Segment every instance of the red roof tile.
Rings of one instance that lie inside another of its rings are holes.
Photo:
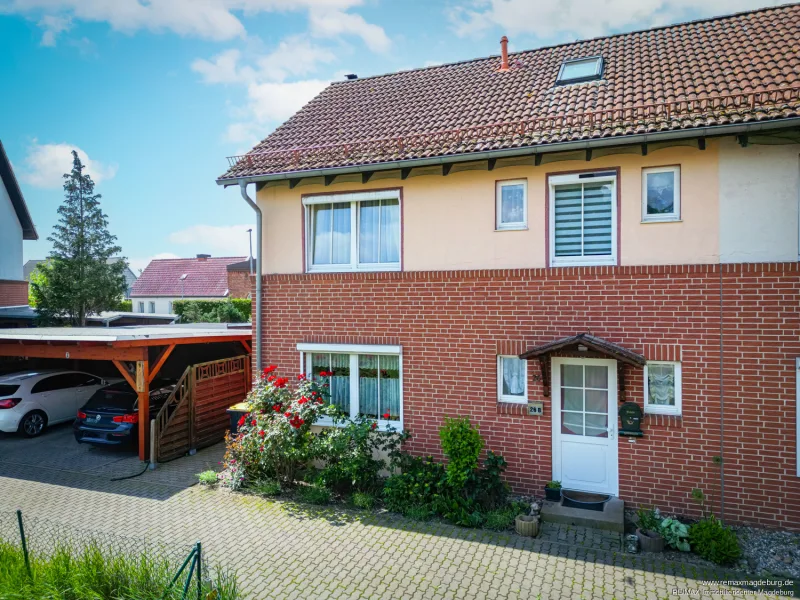
[[[132,286],[131,297],[156,297],[160,296],[175,297],[224,297],[228,288],[227,265],[242,261],[246,257],[213,257],[203,260],[195,258],[187,259],[162,259],[152,260]],[[182,287],[180,278],[183,274],[187,274]]]
[[[246,155],[232,158],[233,165],[220,179],[367,164],[592,139],[800,116],[800,4],[630,33],[510,54],[511,69],[499,73],[500,58],[494,57],[333,83]],[[555,83],[563,59],[602,55],[605,64],[603,80],[556,87]]]

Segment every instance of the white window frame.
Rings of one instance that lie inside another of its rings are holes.
[[[602,79],[604,67],[604,61],[602,56],[597,55],[593,56],[581,57],[566,59],[561,64],[555,85],[562,85],[573,84]],[[567,67],[571,64],[590,61],[595,60],[595,72],[590,75],[580,77],[564,78],[564,74]]]
[[[138,301],[138,305],[137,305],[139,310],[138,312],[143,314],[144,312],[145,314],[145,305],[144,301]]]
[[[173,301],[168,301],[168,308],[167,312],[168,314],[172,314],[173,308]]]
[[[551,267],[572,266],[616,265],[618,254],[618,222],[617,173],[603,170],[595,173],[579,173],[563,175],[551,175],[548,180],[549,192],[548,222],[549,242],[549,263]],[[577,256],[555,257],[555,188],[562,185],[596,183],[604,183],[611,182],[611,254],[606,256]]]
[[[300,354],[300,370],[308,377],[312,377],[311,358],[312,353],[346,354],[350,355],[350,412],[351,418],[359,413],[359,376],[358,357],[365,354],[395,356],[399,357],[400,414],[400,421],[385,420],[380,418],[376,420],[379,430],[386,431],[391,427],[394,431],[399,432],[403,430],[404,409],[403,390],[403,359],[402,346],[386,345],[364,345],[299,343],[296,347]],[[331,417],[323,417],[314,423],[319,426],[336,426]]]
[[[497,396],[499,402],[521,404],[527,404],[528,400],[528,361],[525,361],[524,393],[522,397],[510,395],[504,395],[502,391],[503,387],[503,373],[502,362],[504,358],[520,358],[516,355],[497,355]]]
[[[648,361],[643,369],[644,377],[643,385],[644,391],[644,412],[647,414],[659,414],[666,415],[681,416],[682,412],[682,366],[680,362],[674,361]],[[648,367],[651,365],[661,365],[663,364],[674,365],[675,381],[675,406],[655,405],[649,404],[649,390]]]
[[[402,253],[403,211],[400,190],[389,190],[308,196],[302,198],[305,213],[305,248],[306,272],[378,271],[401,271]],[[384,200],[397,200],[399,204],[399,228],[400,252],[399,261],[395,263],[359,263],[359,224],[360,213],[358,205],[361,201]],[[351,224],[351,245],[350,252],[351,262],[347,264],[313,265],[313,216],[311,206],[319,204],[338,204],[350,202],[351,208],[350,214]]]
[[[681,179],[680,166],[676,166],[650,167],[642,169],[642,214],[641,223],[648,223],[672,222],[681,220],[681,200],[680,196],[681,184]],[[653,215],[647,215],[647,178],[648,174],[663,173],[665,172],[673,172],[675,185],[674,194],[673,212]]]
[[[156,302],[154,301],[149,301],[148,308],[148,313],[151,314],[155,314],[156,310],[155,311],[156,306]]]
[[[496,231],[519,230],[523,230],[528,228],[528,208],[527,179],[519,179],[515,180],[505,180],[496,182],[496,205],[495,209],[496,219]],[[523,185],[523,217],[522,221],[507,223],[502,223],[502,188],[511,185]]]

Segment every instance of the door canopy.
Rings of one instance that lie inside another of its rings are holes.
[[[619,345],[594,336],[588,333],[581,333],[576,335],[559,339],[533,348],[519,355],[519,358],[524,360],[539,359],[541,367],[541,373],[545,396],[550,396],[549,370],[547,360],[552,353],[559,352],[568,352],[574,356],[584,355],[588,358],[601,356],[613,359],[636,368],[642,368],[646,363],[645,357]],[[624,379],[620,373],[619,384],[621,393],[624,394]]]

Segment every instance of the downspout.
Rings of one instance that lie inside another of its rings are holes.
[[[255,318],[256,348],[256,373],[260,373],[262,369],[262,290],[263,286],[262,267],[262,212],[258,206],[248,195],[246,190],[247,186],[247,182],[243,180],[239,180],[240,191],[243,198],[256,213],[256,242],[257,246],[256,251],[256,303]]]

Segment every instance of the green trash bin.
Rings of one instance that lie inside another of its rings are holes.
[[[230,416],[230,431],[232,435],[238,434],[238,423],[242,416],[248,414],[250,411],[250,405],[246,402],[240,402],[228,408],[227,411]]]

